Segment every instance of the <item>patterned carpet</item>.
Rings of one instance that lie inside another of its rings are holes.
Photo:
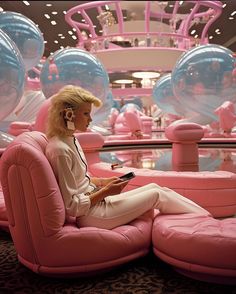
[[[211,284],[190,279],[181,275],[176,272],[168,265],[159,260],[151,253],[147,256],[134,261],[108,273],[91,277],[72,279],[58,279],[39,276],[26,268],[18,262],[15,250],[10,235],[4,231],[0,231],[0,294],[10,293],[25,294],[23,293],[38,294],[56,293],[60,294],[67,293],[73,294],[77,293],[92,294],[108,294],[112,293],[119,294],[157,294],[161,293],[184,294],[199,294],[204,293],[211,294],[236,294],[236,286],[230,286],[215,284]]]

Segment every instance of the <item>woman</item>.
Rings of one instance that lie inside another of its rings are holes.
[[[88,169],[85,157],[81,147],[77,139],[73,135],[75,131],[85,132],[92,120],[90,115],[93,105],[97,107],[101,105],[101,101],[89,92],[79,87],[70,85],[64,87],[55,95],[51,99],[51,105],[49,111],[47,137],[49,141],[46,150],[46,155],[52,167],[59,185],[63,198],[67,217],[75,217],[77,222],[78,226],[93,226],[101,228],[110,229],[128,223],[146,212],[153,209],[159,209],[161,213],[171,214],[188,213],[195,212],[201,214],[208,215],[208,212],[190,200],[165,187],[161,187],[153,183],[144,186],[127,192],[122,193],[122,189],[127,185],[128,181],[122,181],[119,177],[102,178],[90,177],[88,173]]]

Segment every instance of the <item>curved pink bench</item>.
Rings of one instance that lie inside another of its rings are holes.
[[[39,132],[27,132],[18,136],[7,148],[1,158],[0,175],[7,211],[10,231],[18,256],[19,261],[34,272],[45,275],[58,276],[76,276],[110,269],[144,255],[150,250],[153,213],[148,213],[128,224],[111,230],[98,229],[93,227],[79,228],[73,222],[69,223],[65,221],[65,210],[61,194],[51,167],[44,153],[47,142],[45,135]]]
[[[189,277],[210,282],[229,284],[236,284],[236,218],[232,218],[220,220],[207,216],[201,216],[193,214],[184,214],[180,215],[160,215],[155,218],[153,225],[152,239],[153,245],[153,250],[156,256],[173,266],[179,272]]]
[[[96,175],[107,177],[113,175],[121,175],[130,171],[133,171],[136,175],[136,177],[130,181],[125,190],[133,189],[147,184],[151,182],[157,183],[158,185],[167,187],[172,189],[184,196],[192,200],[210,212],[215,217],[226,217],[234,215],[236,212],[236,174],[225,171],[218,171],[212,172],[208,171],[200,172],[192,172],[162,171],[146,169],[139,169],[128,167],[123,167],[112,170],[110,164],[103,162],[99,162],[90,164],[90,173],[95,176]]]
[[[125,190],[133,189],[142,186],[151,182],[157,183],[158,185],[168,187],[197,203],[206,209],[215,217],[226,217],[234,215],[236,212],[236,174],[226,171],[217,171],[213,172],[207,171],[198,172],[186,171],[165,171],[146,169],[140,169],[123,166],[112,171],[111,164],[101,161],[99,157],[99,150],[102,148],[104,140],[100,134],[89,132],[91,133],[77,134],[79,140],[87,158],[90,173],[95,176],[108,177],[114,175],[121,175],[130,171],[133,171],[136,175],[136,177],[130,181]]]

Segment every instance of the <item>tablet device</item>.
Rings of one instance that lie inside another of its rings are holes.
[[[124,181],[130,180],[135,177],[135,176],[134,172],[130,172],[128,173],[123,175],[118,178],[122,179]]]

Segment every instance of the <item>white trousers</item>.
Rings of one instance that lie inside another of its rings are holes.
[[[210,213],[189,199],[182,196],[169,188],[161,187],[154,183],[152,183],[142,187],[115,195],[106,197],[104,201],[98,203],[91,207],[87,215],[77,218],[77,225],[80,227],[86,227],[90,226],[107,229],[111,229],[121,225],[126,224],[140,216],[146,212],[153,209],[158,209],[161,214],[170,214],[193,213],[204,215],[210,215]]]

